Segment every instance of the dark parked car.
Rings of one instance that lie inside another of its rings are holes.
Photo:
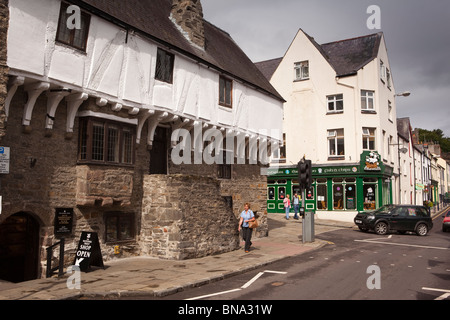
[[[384,235],[391,231],[397,231],[401,233],[408,231],[416,232],[417,235],[421,236],[425,236],[428,232],[432,228],[433,224],[430,213],[428,208],[424,206],[404,205],[386,205],[374,211],[359,212],[354,219],[355,224],[363,231],[373,230],[380,235]]]

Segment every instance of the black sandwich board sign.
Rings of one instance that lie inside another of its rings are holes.
[[[104,266],[100,247],[97,232],[85,232],[83,231],[80,237],[79,243],[76,252],[75,259],[73,264],[80,267],[80,271],[88,271],[91,266],[96,266],[104,268]]]

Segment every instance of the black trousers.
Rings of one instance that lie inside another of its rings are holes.
[[[242,233],[243,239],[245,242],[245,248],[244,246],[245,251],[249,251],[250,247],[252,244],[251,240],[252,234],[253,229],[252,229],[248,227],[242,227]]]

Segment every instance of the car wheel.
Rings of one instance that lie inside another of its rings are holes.
[[[422,223],[418,225],[416,229],[416,234],[419,236],[423,236],[427,235],[428,231],[428,227],[424,224]]]
[[[378,222],[375,226],[375,232],[379,235],[385,235],[388,231],[388,227],[387,223],[383,222]]]

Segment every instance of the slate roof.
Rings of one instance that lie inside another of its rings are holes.
[[[271,79],[272,76],[281,62],[283,58],[275,58],[277,59],[273,59],[265,61],[255,63],[255,64],[262,73],[267,79]]]
[[[398,133],[405,141],[409,142],[410,140],[410,118],[408,117],[404,118],[397,118],[397,129]]]
[[[175,25],[169,18],[172,6],[172,0],[65,0],[69,2],[75,4],[88,11],[123,27],[140,33],[153,40],[162,44],[221,72],[258,88],[280,101],[284,101],[280,94],[276,91],[266,78],[234,41],[229,34],[205,20],[204,19],[205,51],[199,48],[186,39]]]
[[[328,58],[330,63],[333,67],[339,77],[356,74],[358,70],[359,70],[375,58],[377,57],[381,39],[382,37],[382,32],[370,35],[344,40],[329,43],[320,45],[321,47],[326,54],[326,58]]]
[[[319,45],[314,39],[314,38],[303,32],[324,58],[333,68],[336,72],[336,77],[343,77],[353,75],[359,70],[377,57],[380,44],[383,33],[381,32],[373,34]],[[283,58],[274,59],[256,63],[256,64],[267,78],[270,79]]]

